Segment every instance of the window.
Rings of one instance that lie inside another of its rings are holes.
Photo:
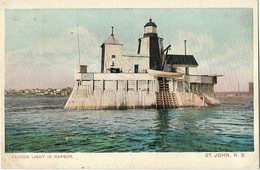
[[[134,73],[138,73],[138,69],[139,71],[138,66],[138,65],[134,65]]]
[[[112,54],[112,58],[115,58],[117,56],[113,55]]]

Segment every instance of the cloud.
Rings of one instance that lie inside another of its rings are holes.
[[[6,88],[16,88],[21,89],[25,88],[46,87],[61,87],[72,86],[74,82],[74,78],[75,68],[78,63],[78,55],[77,28],[71,28],[63,32],[55,38],[51,39],[42,39],[37,41],[33,46],[15,51],[8,52],[5,57],[5,72]],[[79,27],[78,29],[80,40],[80,48],[81,64],[85,64],[89,66],[89,70],[94,71],[100,71],[100,43],[94,34],[85,29]]]
[[[72,86],[74,82],[74,78],[75,68],[78,62],[77,28],[66,29],[55,38],[49,39],[40,39],[32,46],[19,50],[8,52],[5,57],[5,76],[6,88],[16,88],[20,89],[37,87],[41,88],[52,87],[61,87]],[[253,56],[252,43],[245,41],[235,41],[231,43],[226,42],[220,43],[215,40],[207,34],[199,34],[188,32],[179,31],[176,35],[174,41],[170,43],[172,47],[171,53],[176,54],[184,54],[184,45],[183,40],[187,39],[187,54],[191,54],[194,55],[199,64],[198,68],[194,70],[193,74],[221,74],[224,76],[218,79],[218,83],[215,87],[215,91],[232,91],[237,90],[238,82],[241,90],[248,91],[248,82],[253,80],[253,63],[252,54]],[[92,72],[100,72],[101,58],[101,50],[100,46],[102,43],[96,36],[96,35],[83,28],[78,27],[78,29],[80,40],[80,46],[81,64],[84,64],[88,65],[88,70]],[[135,53],[138,45],[136,40],[128,43],[124,42],[123,51],[124,54]],[[166,47],[167,45],[168,38],[165,38],[164,46]],[[218,47],[215,46],[219,43]]]

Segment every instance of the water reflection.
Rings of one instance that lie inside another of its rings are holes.
[[[155,139],[150,145],[151,149],[155,149],[157,151],[166,151],[168,148],[168,144],[169,128],[169,113],[167,109],[160,109],[162,110],[157,110],[157,113],[155,121],[155,134],[156,138]]]
[[[156,138],[150,145],[151,149],[153,149],[158,152],[185,151],[191,152],[196,151],[205,151],[205,149],[213,149],[206,144],[210,139],[210,132],[204,127],[207,127],[206,122],[208,118],[212,117],[212,114],[209,113],[207,109],[205,109],[188,108],[184,110],[180,109],[169,109],[157,110],[155,121],[155,134]]]

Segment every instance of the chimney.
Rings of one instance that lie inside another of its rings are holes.
[[[185,75],[189,75],[189,67],[185,67]],[[186,52],[186,46],[187,40],[184,40],[184,44],[185,52],[185,57],[187,53]]]
[[[187,40],[184,40],[184,44],[185,54],[186,56],[186,44]]]

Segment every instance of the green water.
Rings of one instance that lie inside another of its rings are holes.
[[[16,98],[6,97],[5,102],[5,152],[110,152],[203,152],[207,151],[212,152],[233,151],[254,151],[253,130],[253,99],[249,98],[237,100],[235,99],[222,100],[222,105],[218,107],[208,108],[182,108],[166,110],[157,110],[153,109],[143,110],[109,110],[99,111],[95,110],[89,111],[70,111],[62,109],[67,99],[68,98]]]

